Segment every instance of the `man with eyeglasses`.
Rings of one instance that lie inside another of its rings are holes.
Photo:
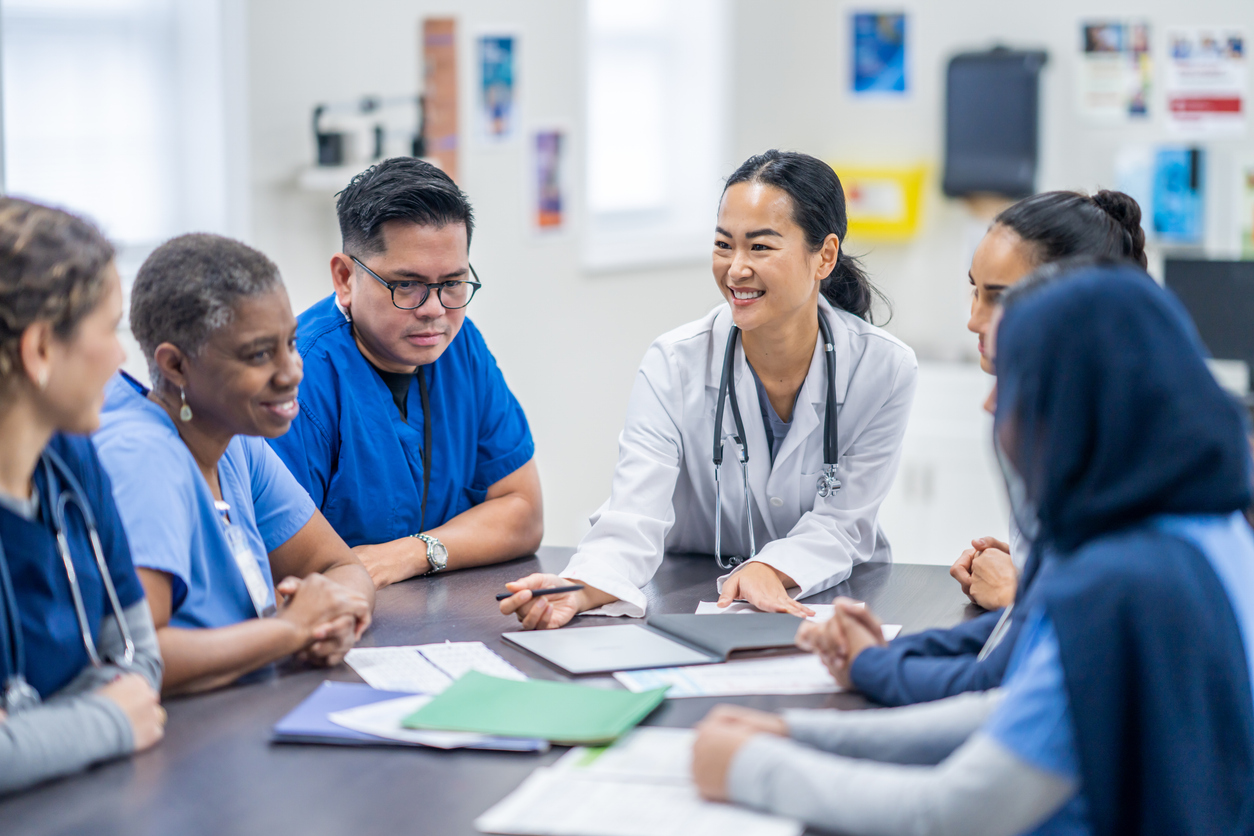
[[[534,552],[542,536],[541,490],[528,423],[477,328],[465,314],[481,284],[468,259],[474,216],[465,195],[440,169],[412,157],[385,160],[356,176],[336,200],[343,250],[330,259],[334,292],[298,317],[297,344],[305,365],[298,414],[289,432],[270,443],[369,571],[378,588],[419,575],[501,561]]]

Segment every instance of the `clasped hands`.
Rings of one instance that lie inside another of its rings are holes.
[[[302,642],[302,649],[296,654],[299,660],[313,665],[331,667],[339,664],[371,623],[371,606],[363,595],[321,574],[315,573],[302,579],[290,575],[274,587],[279,604],[277,617],[286,621],[296,629]]]
[[[1010,549],[1008,544],[993,537],[987,536],[972,540],[972,548],[965,550],[950,568],[950,575],[959,582],[964,592],[972,602],[987,610],[994,610],[1010,605],[1014,600],[1018,581],[1017,572],[1009,553]]]

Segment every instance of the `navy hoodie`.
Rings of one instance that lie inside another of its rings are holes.
[[[1247,507],[1251,500],[1248,430],[1243,409],[1216,385],[1203,360],[1204,351],[1190,321],[1175,298],[1132,267],[1088,268],[1024,297],[1007,308],[997,334],[998,398],[995,432],[1024,485],[1026,499],[1039,523],[1034,542],[1047,566],[1033,586],[1032,598],[1044,606],[1056,629],[1081,769],[1081,782],[1095,834],[1246,834],[1254,824],[1254,703],[1244,645],[1234,609],[1208,560],[1195,546],[1156,527],[1151,520],[1161,515],[1227,514]]]

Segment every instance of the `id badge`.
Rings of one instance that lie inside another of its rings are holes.
[[[273,616],[277,611],[275,605],[269,602],[269,586],[263,576],[254,552],[243,529],[233,524],[226,527],[225,536],[233,558],[245,583],[256,612],[261,617]]]

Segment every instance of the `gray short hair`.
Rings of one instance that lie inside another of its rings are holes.
[[[240,242],[218,235],[197,233],[179,236],[159,246],[143,263],[133,284],[130,312],[130,325],[148,363],[153,388],[157,389],[163,379],[155,361],[155,350],[163,343],[171,343],[190,356],[197,355],[214,332],[230,323],[238,300],[264,294],[283,287],[277,266],[262,253]]]

